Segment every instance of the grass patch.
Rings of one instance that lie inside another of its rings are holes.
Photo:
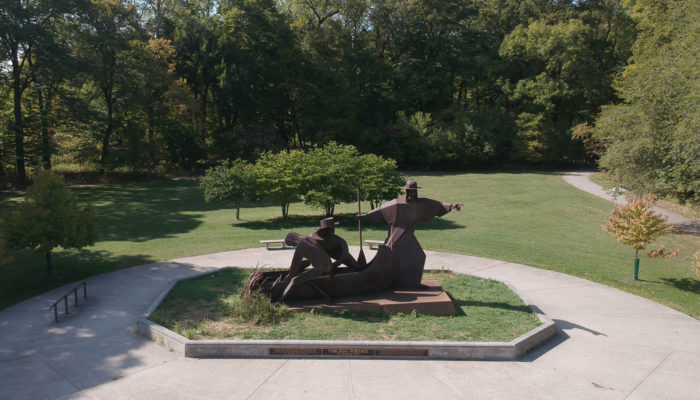
[[[323,313],[309,312],[305,313],[291,312],[285,306],[271,303],[267,297],[259,295],[246,300],[237,296],[251,270],[226,270],[179,282],[149,318],[155,322],[191,339],[293,339],[324,340],[400,340],[483,341],[509,341],[541,324],[534,313],[503,283],[473,277],[442,272],[424,273],[424,279],[438,280],[451,297],[458,312],[456,316],[430,316],[417,313],[403,314],[371,313],[345,310],[341,312]]]
[[[700,282],[693,267],[693,255],[698,249],[698,236],[675,233],[659,238],[649,249],[665,248],[670,251],[680,248],[681,254],[675,259],[641,259],[640,281],[634,281],[632,275],[634,250],[618,243],[600,228],[613,207],[611,203],[568,185],[557,173],[525,172],[521,173],[485,172],[474,173],[408,172],[407,176],[416,179],[424,189],[418,195],[444,201],[465,203],[462,212],[454,211],[419,227],[416,235],[424,249],[480,256],[529,265],[585,278],[649,298],[700,319]],[[98,219],[99,239],[95,246],[81,251],[56,251],[54,258],[55,278],[46,278],[43,255],[30,252],[11,252],[17,261],[0,267],[0,309],[58,286],[93,275],[156,261],[185,256],[256,247],[261,239],[282,239],[289,230],[308,235],[317,228],[322,211],[297,202],[290,206],[290,220],[280,220],[281,210],[277,204],[242,204],[241,221],[235,220],[235,207],[226,204],[206,203],[195,179],[172,179],[145,182],[74,187],[73,192],[80,201],[94,203]],[[357,223],[353,216],[357,209],[357,204],[345,204],[336,207],[342,223],[335,231],[352,245],[358,245]],[[363,224],[363,239],[383,239],[387,233],[385,224]],[[4,210],[11,208],[19,198],[5,195],[0,198],[0,206]],[[368,210],[366,202],[361,209]]]

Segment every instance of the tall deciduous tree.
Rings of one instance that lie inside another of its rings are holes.
[[[596,121],[595,132],[598,138],[610,143],[605,154],[600,160],[600,167],[611,172],[627,187],[636,191],[652,191],[661,195],[668,195],[696,203],[700,203],[700,99],[700,72],[698,56],[700,52],[700,3],[693,1],[639,0],[634,2],[634,16],[638,23],[640,33],[635,45],[632,59],[617,84],[623,101],[619,104],[606,106]]]
[[[13,103],[13,120],[15,163],[18,183],[23,186],[27,184],[24,138],[25,134],[22,105],[22,99],[25,92],[31,83],[32,76],[27,72],[36,43],[46,36],[43,25],[48,17],[46,2],[35,0],[1,0],[0,5],[0,53],[3,62],[9,60],[11,70],[9,79],[12,85]]]
[[[140,37],[141,31],[137,17],[135,4],[129,5],[125,0],[88,0],[85,5],[85,9],[79,14],[82,27],[81,36],[78,49],[84,61],[84,72],[91,78],[101,94],[104,105],[104,126],[100,135],[101,149],[100,161],[104,169],[110,163],[112,135],[118,127],[115,112],[118,105],[120,85],[128,84],[130,77],[124,73],[128,70],[121,64],[123,53],[129,49],[130,41]]]

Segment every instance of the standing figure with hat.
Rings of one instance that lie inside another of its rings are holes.
[[[275,287],[285,287],[280,300],[284,300],[295,285],[304,282],[311,281],[326,274],[332,279],[336,269],[340,264],[344,264],[352,271],[358,271],[363,269],[349,252],[348,246],[345,240],[335,234],[334,227],[340,224],[331,217],[321,220],[319,229],[309,236],[303,236],[293,232],[288,233],[285,238],[285,244],[296,247],[288,273],[282,281],[275,283]],[[321,293],[325,296],[330,297],[325,293]]]
[[[406,192],[405,199],[396,199],[382,205],[366,213],[358,216],[361,220],[377,222],[384,222],[390,225],[384,245],[391,250],[393,267],[396,274],[394,287],[407,288],[420,286],[425,260],[425,254],[422,249],[414,234],[417,225],[431,220],[447,213],[454,209],[461,211],[462,203],[445,203],[430,199],[418,197],[418,189],[423,189],[413,180],[409,180],[403,188]]]

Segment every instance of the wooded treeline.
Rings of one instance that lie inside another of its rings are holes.
[[[614,83],[630,59],[637,34],[633,9],[643,3],[667,4],[673,0],[584,0],[572,1],[530,0],[70,0],[0,0],[0,37],[2,52],[0,174],[26,180],[26,167],[51,167],[52,163],[88,163],[107,171],[118,168],[167,171],[191,171],[238,158],[253,160],[267,150],[295,149],[331,142],[354,145],[359,151],[393,158],[403,167],[455,167],[507,160],[535,162],[592,162],[600,149],[600,140],[591,137],[595,120],[603,105],[620,102]]]

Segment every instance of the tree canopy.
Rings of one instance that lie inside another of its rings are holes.
[[[640,30],[639,36],[634,45],[631,62],[617,82],[623,101],[618,104],[606,106],[596,122],[595,129],[598,138],[608,143],[607,151],[600,160],[601,167],[612,172],[628,187],[641,192],[650,191],[664,195],[668,195],[700,204],[700,71],[698,67],[700,51],[700,3],[691,1],[638,0],[634,4],[634,15]]]
[[[594,161],[601,146],[609,146],[600,164],[636,187],[647,181],[653,190],[689,199],[697,199],[697,119],[697,2],[686,0],[489,1],[457,0],[224,0],[163,1],[90,0],[75,2],[59,0],[3,1],[0,16],[0,179],[26,184],[26,170],[81,163],[101,171],[140,170],[163,172],[199,172],[238,158],[252,162],[268,152],[304,150],[332,143],[354,146],[359,152],[394,159],[400,167],[419,168],[460,167],[507,162],[578,163]],[[591,146],[590,130],[594,125],[599,144]]]

